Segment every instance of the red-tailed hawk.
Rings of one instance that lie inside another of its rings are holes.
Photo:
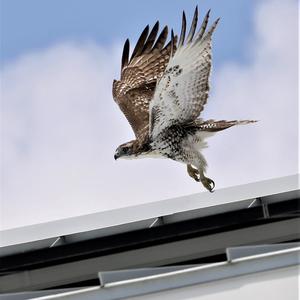
[[[196,181],[200,181],[211,193],[215,185],[214,181],[204,175],[207,165],[206,161],[200,151],[206,146],[205,139],[218,131],[237,125],[255,122],[250,120],[236,121],[227,121],[203,120],[198,118],[207,101],[209,89],[209,79],[211,67],[211,43],[212,35],[218,23],[219,19],[214,22],[211,27],[207,30],[209,11],[206,15],[199,30],[195,35],[198,17],[198,11],[196,7],[190,30],[186,38],[186,17],[183,11],[181,33],[177,46],[177,39],[172,30],[170,42],[165,46],[169,28],[164,27],[157,39],[159,25],[158,21],[149,34],[149,25],[144,29],[129,59],[129,40],[127,39],[124,45],[121,67],[121,79],[113,82],[113,97],[125,115],[134,131],[136,139],[119,146],[115,153],[115,159],[120,158],[154,157],[169,158],[187,165],[188,174]]]

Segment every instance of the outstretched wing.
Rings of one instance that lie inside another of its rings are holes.
[[[212,34],[217,25],[219,19],[215,21],[207,32],[206,29],[209,17],[209,11],[206,15],[201,26],[199,31],[193,39],[197,25],[198,15],[198,9],[196,7],[190,31],[185,42],[186,20],[184,11],[183,13],[181,33],[178,48],[174,55],[170,60],[162,77],[158,84],[152,101],[150,105],[150,134],[153,137],[157,136],[161,131],[167,127],[177,124],[183,124],[195,120],[203,109],[208,97],[209,85],[209,78],[211,67],[211,40]]]
[[[157,81],[162,75],[170,58],[171,48],[171,42],[164,47],[168,33],[167,25],[162,31],[156,41],[159,25],[158,21],[154,26],[149,35],[149,26],[146,26],[137,43],[129,61],[129,40],[127,39],[124,45],[121,69],[121,77],[120,81],[114,80],[113,85],[113,97],[115,101],[119,106],[129,122],[134,132],[137,139],[140,139],[145,133],[148,134],[149,120],[149,103],[153,97]]]

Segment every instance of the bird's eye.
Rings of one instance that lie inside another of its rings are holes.
[[[129,150],[129,147],[123,147],[123,150],[122,148],[123,153],[127,154]]]

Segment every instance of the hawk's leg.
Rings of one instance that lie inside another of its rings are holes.
[[[187,163],[187,171],[190,177],[192,177],[195,181],[200,182],[201,182],[206,189],[212,193],[215,186],[215,184],[213,180],[205,176],[204,173],[206,170],[207,164],[205,159],[201,153],[197,151],[194,151],[194,155],[190,161],[185,163]]]
[[[215,184],[213,180],[205,176],[202,170],[200,170],[200,180],[203,185],[209,192],[213,192],[213,190],[215,186]]]
[[[187,171],[190,177],[192,177],[195,181],[199,182],[200,180],[200,174],[197,168],[194,168],[191,164],[187,164]]]
[[[213,192],[213,190],[215,186],[215,184],[213,180],[205,176],[203,171],[201,169],[200,171],[196,168],[189,164],[187,164],[187,171],[190,177],[192,177],[195,181],[199,182],[200,180],[201,182],[205,188],[211,192]]]

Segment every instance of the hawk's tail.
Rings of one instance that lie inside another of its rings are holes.
[[[204,131],[214,132],[223,130],[231,127],[237,125],[244,125],[257,122],[257,120],[235,120],[229,121],[223,120],[219,121],[211,120],[204,121],[199,119],[200,120],[195,120],[196,126],[200,129]]]

